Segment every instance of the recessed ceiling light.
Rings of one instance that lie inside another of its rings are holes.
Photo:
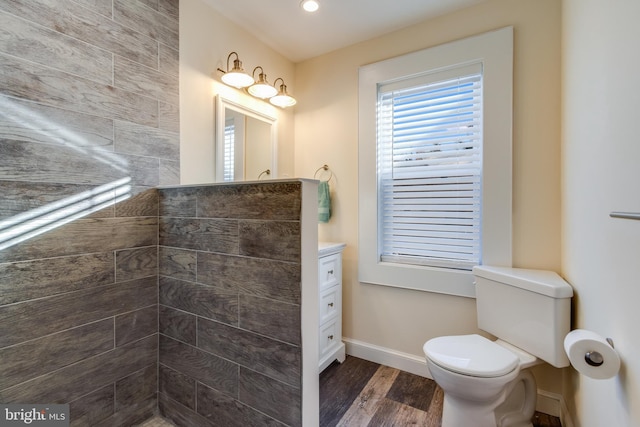
[[[317,0],[302,0],[300,4],[300,5],[305,11],[310,12],[314,12],[318,10],[319,8],[319,4]]]

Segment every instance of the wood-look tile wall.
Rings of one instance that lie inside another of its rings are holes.
[[[157,410],[158,355],[158,200],[156,186],[179,184],[178,55],[178,0],[0,0],[0,402],[41,403],[70,403],[72,425],[97,426],[122,426],[136,424]]]
[[[301,407],[301,258],[301,211],[302,183],[298,181],[271,182],[164,189],[160,190],[159,279],[159,326],[160,330],[159,369],[159,408],[162,415],[182,426],[300,426],[302,422]]]

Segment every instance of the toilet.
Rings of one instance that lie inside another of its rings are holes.
[[[531,419],[536,407],[537,387],[529,367],[545,362],[559,368],[570,366],[562,342],[570,329],[571,298],[574,292],[570,285],[554,272],[503,267],[477,266],[472,269],[475,281],[478,328],[495,336],[498,340],[494,341],[477,334],[439,337],[428,340],[423,346],[429,371],[436,382],[444,391],[442,427],[532,427]]]

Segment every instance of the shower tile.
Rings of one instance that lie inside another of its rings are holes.
[[[195,251],[182,249],[172,248],[161,246],[159,248],[159,275],[168,276],[173,278],[190,281],[196,281],[196,267],[197,255]]]
[[[236,293],[219,288],[210,286],[195,284],[165,277],[161,277],[159,281],[159,300],[160,304],[186,311],[204,317],[226,323],[237,325],[238,321],[238,298]]]
[[[238,392],[238,365],[195,347],[180,342],[164,336],[160,334],[160,348],[159,346],[160,363],[188,376],[196,378],[201,382],[232,396],[236,396]]]
[[[157,392],[143,401],[124,407],[113,415],[90,427],[110,427],[133,426],[138,426],[148,419],[154,416],[157,411]]]
[[[186,312],[170,308],[160,304],[159,309],[159,332],[165,335],[195,346],[196,344],[196,316]]]
[[[172,399],[189,408],[195,411],[196,405],[196,380],[190,377],[161,364],[159,368],[159,381],[158,388],[159,392],[165,394]]]
[[[137,2],[133,2],[126,0],[114,0],[114,20],[128,27],[147,34],[154,39],[170,46],[175,49],[179,49],[178,36],[178,30],[179,22],[176,20],[149,8],[138,5]]]
[[[109,185],[112,190],[119,190],[124,193],[129,185],[153,187],[159,184],[159,159],[125,154],[115,154],[109,151],[72,146],[60,146],[20,141],[13,139],[4,139],[0,149],[0,165],[4,179],[27,181],[31,180],[49,183],[58,183],[93,185],[100,186]],[[110,200],[96,200],[97,193],[79,195],[85,197],[66,207],[69,212],[78,213],[99,203],[106,203]],[[107,195],[108,187],[99,187],[101,195]]]
[[[163,394],[159,392],[158,399],[158,408],[161,416],[172,422],[178,426],[216,427],[221,426],[216,422],[210,422],[205,418]]]
[[[96,82],[41,65],[26,61],[6,55],[0,54],[0,74],[4,76],[0,81],[0,93],[8,96],[20,98],[78,112],[90,111],[94,114],[104,118],[126,120],[140,124],[154,127],[158,127],[158,100],[132,93],[126,90]],[[7,2],[0,2],[0,8],[7,4]],[[157,45],[154,46],[155,56],[157,56]]]
[[[300,223],[296,222],[272,221],[250,221],[240,220],[238,225],[239,229],[239,254],[247,256],[271,259],[294,262],[300,263],[301,244]]]
[[[54,30],[146,65],[150,67],[157,67],[157,42],[141,33],[131,30],[125,26],[120,24],[78,4],[67,0],[14,0],[9,2],[0,2],[0,9],[5,10],[10,13],[37,23],[43,26]]]
[[[156,361],[158,344],[157,334],[122,347],[117,348],[92,358],[86,359],[75,364],[7,389],[0,390],[0,401],[7,403],[33,402],[65,403],[79,398],[99,388],[114,382],[122,377],[135,372]]]
[[[84,77],[105,84],[112,84],[113,57],[111,53],[82,42],[54,31],[5,13],[0,13],[0,28],[12,37],[4,36],[0,42],[0,50],[8,54],[44,65],[55,63],[56,68],[74,75]]]
[[[114,391],[114,387],[112,384],[97,390],[69,403],[70,423],[70,427],[83,426],[93,426],[102,420],[113,415],[115,403]]]
[[[155,277],[151,277],[118,284],[91,289],[0,307],[0,348],[47,335],[52,333],[141,308],[157,303],[157,282]]]
[[[159,129],[163,129],[169,131],[180,132],[179,107],[178,105],[171,104],[166,102],[158,101],[159,107],[159,115],[158,119],[159,123]],[[164,185],[178,185],[179,181],[173,184],[161,184]]]
[[[145,368],[127,376],[115,382],[116,413],[123,409],[143,402],[156,393],[158,385],[158,367],[157,363],[153,363]]]
[[[230,360],[248,368],[278,380],[295,386],[299,384],[301,372],[301,349],[297,347],[233,327],[203,319],[198,319],[198,347]]]
[[[178,4],[179,4],[178,0],[158,0],[158,10],[168,16],[176,20],[179,20],[179,9]]]
[[[287,385],[245,368],[241,367],[239,378],[239,401],[260,411],[288,425],[295,426],[300,426],[302,421],[301,408],[301,392],[300,388]]]
[[[81,219],[55,229],[8,248],[0,252],[0,262],[20,261],[34,259],[103,252],[125,248],[130,248],[157,245],[157,218],[146,217],[139,218]]]
[[[117,347],[137,340],[150,335],[157,333],[158,323],[158,309],[156,305],[148,307],[121,315],[115,317],[115,341]]]
[[[218,185],[200,188],[198,192],[198,217],[219,218],[256,219],[267,220],[299,220],[301,208],[301,182],[296,182],[286,183]]]
[[[115,122],[115,152],[173,160],[179,159],[179,152],[180,146],[179,133],[159,129],[128,122],[117,120]]]
[[[163,186],[176,185],[180,185],[180,162],[163,159],[159,159],[159,185]]]
[[[237,290],[241,293],[270,298],[289,303],[299,304],[301,295],[301,270],[299,264],[271,260],[198,252],[197,257],[198,266],[197,273],[197,282],[233,290]]]
[[[196,217],[196,188],[168,188],[166,189],[159,189],[159,215],[162,217]]]
[[[112,17],[112,0],[75,0],[77,3],[82,4],[98,13],[106,16],[110,18]]]
[[[152,69],[148,67],[121,57],[116,56],[114,67],[114,86],[133,94],[137,94],[143,97],[151,97],[158,100],[172,104],[179,104],[179,82],[175,77],[167,74],[156,71],[157,65]],[[157,127],[157,123],[147,125]],[[165,157],[155,155],[153,157]],[[177,47],[169,46],[175,49]]]
[[[179,73],[179,51],[171,48],[163,44],[159,44],[159,71],[173,76],[178,77]]]
[[[6,348],[0,349],[0,389],[4,389],[79,361],[113,349],[114,345],[113,318],[93,323]]]
[[[151,276],[157,275],[158,263],[156,246],[146,247],[116,251],[115,259],[116,261],[116,281],[119,282]]]
[[[134,186],[129,190],[129,198],[123,201],[119,202],[115,205],[115,216],[119,217],[154,216],[154,217],[158,216],[158,199],[157,190],[154,188]],[[157,173],[157,170],[151,169],[148,173],[153,174]]]
[[[64,201],[70,197],[75,197],[80,194],[85,194],[97,188],[93,185],[57,184],[55,183],[36,183],[25,181],[0,181],[0,193],[3,197],[3,202],[0,206],[0,220],[11,218],[15,221],[27,222],[32,218],[39,215],[42,211],[47,210],[56,204]],[[113,206],[108,206],[93,213],[86,216],[93,218],[103,218],[114,217],[114,210]],[[22,219],[16,216],[21,215]]]
[[[177,218],[166,218],[160,223],[159,232],[160,245],[205,251],[238,254],[238,223],[236,220],[218,219]]]
[[[86,114],[43,105],[14,98],[0,96],[0,106],[2,110],[9,110],[14,114],[10,116],[3,114],[0,118],[0,135],[9,136],[14,140],[27,142],[51,144],[61,146],[71,146],[81,149],[113,151],[113,120]]]
[[[0,305],[24,301],[92,287],[114,284],[114,252],[85,255],[43,259],[23,262],[0,264],[0,281],[3,285],[0,295]]]
[[[197,391],[198,413],[209,420],[216,425],[222,425],[226,427],[234,427],[257,426],[265,427],[272,426],[283,427],[283,424],[266,415],[259,412],[247,406],[239,404],[232,398],[202,384],[197,384]]]
[[[285,303],[279,301],[240,294],[239,297],[239,327],[270,337],[296,345],[301,345],[301,324],[300,305]]]

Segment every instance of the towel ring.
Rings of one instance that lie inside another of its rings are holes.
[[[325,181],[330,181],[333,176],[333,174],[328,165],[326,164],[324,164],[324,165],[317,169],[314,174],[314,179],[318,179],[318,173],[322,171],[329,171],[330,175],[328,179]]]

